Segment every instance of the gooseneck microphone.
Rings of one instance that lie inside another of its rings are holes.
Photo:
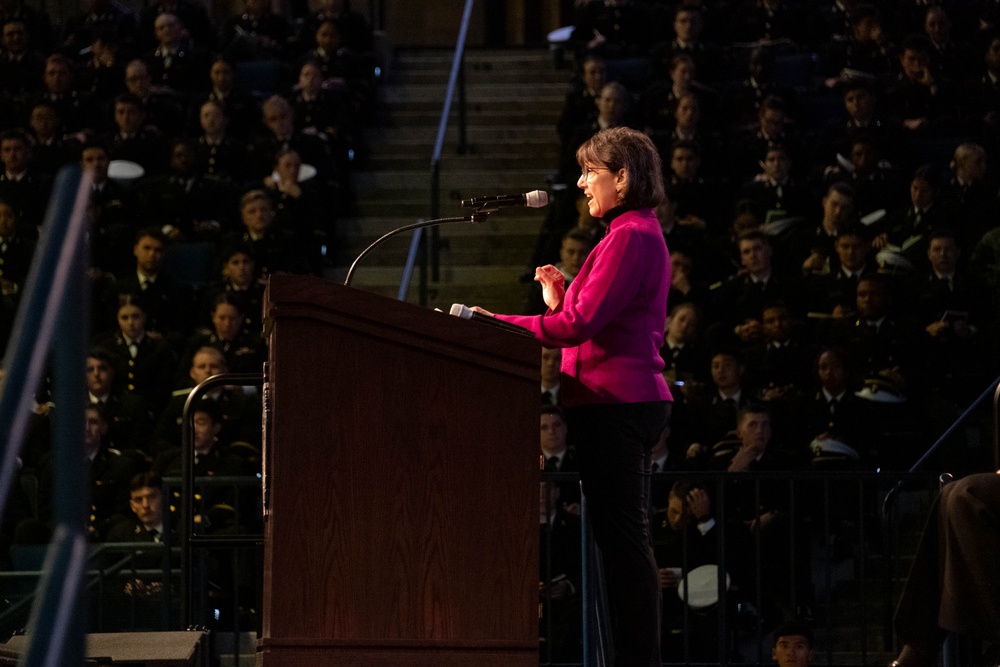
[[[366,248],[355,258],[348,271],[343,284],[349,287],[356,268],[361,260],[379,245],[390,238],[400,233],[453,222],[465,222],[480,223],[485,222],[490,214],[498,211],[502,208],[523,206],[533,208],[545,207],[549,201],[546,191],[536,190],[531,192],[518,195],[504,195],[474,198],[467,200],[462,200],[461,205],[465,208],[475,208],[476,210],[464,216],[423,220],[394,229],[377,239]]]
[[[548,205],[548,194],[540,189],[527,193],[515,195],[502,195],[478,197],[461,201],[462,208],[479,208],[483,207],[494,208],[522,206],[532,208],[540,208]]]

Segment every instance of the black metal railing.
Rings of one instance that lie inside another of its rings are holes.
[[[711,495],[716,572],[730,575],[729,583],[722,577],[664,589],[665,608],[675,614],[663,628],[664,664],[768,664],[771,654],[770,633],[778,622],[804,618],[813,624],[817,636],[815,665],[883,665],[893,646],[892,618],[898,582],[906,575],[905,555],[914,545],[928,505],[938,489],[937,476],[931,473],[897,473],[854,471],[736,472],[658,472],[651,476],[651,495],[662,504],[674,482],[682,480],[702,486]],[[600,595],[593,592],[572,619],[543,615],[540,624],[540,663],[599,665],[609,652],[607,619],[587,618],[582,609],[604,609]],[[549,597],[552,579],[577,567],[581,573],[577,596],[586,597],[587,581],[593,586],[595,563],[586,556],[592,552],[585,539],[574,568],[552,562],[553,545],[542,544],[542,554],[550,554],[540,565],[540,605],[546,613],[558,606]],[[905,520],[888,525],[880,521],[880,507],[885,496],[899,481],[906,481],[904,496],[912,507],[899,509]],[[769,530],[751,533],[745,522],[762,519],[762,509],[776,497],[781,507]],[[651,516],[655,552],[660,554],[658,542],[668,538],[663,506]],[[571,484],[578,478],[572,473],[543,473],[543,481],[560,485]],[[684,573],[695,572],[682,557],[675,562],[658,562],[659,567],[676,567]],[[691,548],[684,531],[681,535],[681,553],[686,556]],[[739,513],[746,504],[740,500],[747,498],[757,513]],[[714,597],[717,602],[703,607],[702,596]],[[576,630],[567,634],[568,623]],[[573,643],[568,649],[560,641]]]

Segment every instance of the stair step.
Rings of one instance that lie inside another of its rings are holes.
[[[566,86],[546,82],[518,81],[485,81],[479,82],[468,81],[466,85],[466,99],[471,103],[495,102],[500,103],[513,100],[536,99],[543,101],[555,99],[562,102],[566,93]],[[414,84],[405,86],[388,84],[382,87],[380,94],[381,98],[398,102],[405,100],[412,101],[438,101],[443,104],[447,88],[446,82],[440,83]]]
[[[556,173],[557,155],[542,154],[529,156],[519,155],[493,155],[481,146],[471,145],[466,156],[443,156],[442,163],[445,169],[463,169],[482,162],[485,157],[489,157],[490,164],[501,170],[509,170],[521,167],[552,174]],[[427,151],[417,151],[388,155],[384,154],[368,159],[368,168],[372,170],[402,170],[430,172],[430,151],[429,146]]]
[[[490,193],[521,192],[544,188],[545,170],[533,169],[520,169],[502,170],[486,169],[481,166],[477,169],[464,170],[450,169],[442,169],[440,184],[443,192],[469,192],[468,197]],[[359,193],[371,187],[383,192],[399,192],[414,189],[422,189],[429,193],[430,183],[430,174],[405,170],[374,173],[369,172],[357,174],[354,180],[355,187]]]
[[[558,136],[554,127],[533,125],[511,127],[471,125],[467,127],[466,137],[469,143],[480,145],[496,144],[496,153],[518,151],[533,153],[541,149],[558,153]],[[437,137],[437,128],[430,128],[425,125],[417,127],[383,127],[366,134],[366,143],[371,154],[377,156],[380,152],[413,149],[424,150],[429,157]],[[444,149],[451,152],[457,147],[459,136],[459,128],[450,126],[445,133]]]

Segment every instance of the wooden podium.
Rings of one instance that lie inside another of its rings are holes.
[[[540,348],[535,339],[307,276],[273,276],[266,291],[264,313],[270,347],[264,453],[265,535],[263,628],[256,663],[264,667],[359,666],[537,666],[538,657],[538,399]]]

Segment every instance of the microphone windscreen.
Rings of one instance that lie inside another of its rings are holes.
[[[458,317],[462,319],[471,319],[474,312],[464,304],[456,303],[450,307],[450,315]]]
[[[525,194],[525,206],[533,208],[540,208],[546,206],[548,203],[548,197],[547,192],[540,190],[536,190]]]

